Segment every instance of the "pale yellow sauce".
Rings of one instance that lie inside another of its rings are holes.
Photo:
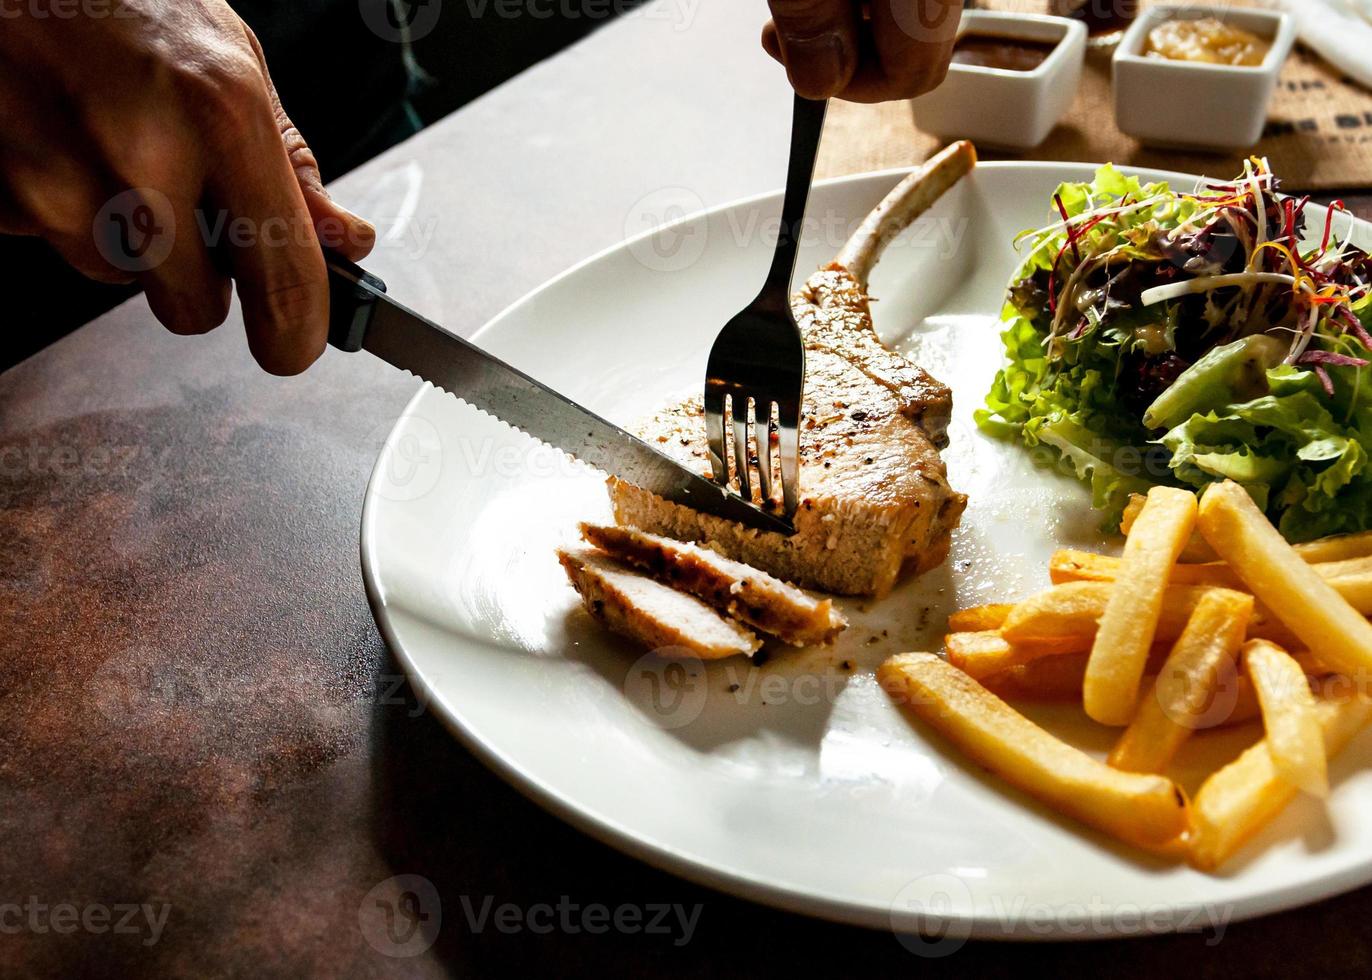
[[[1262,63],[1270,46],[1269,42],[1244,29],[1223,23],[1214,17],[1192,20],[1167,20],[1149,32],[1145,52],[1146,56],[1174,60],[1233,66],[1256,66]]]

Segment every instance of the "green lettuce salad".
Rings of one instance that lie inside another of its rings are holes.
[[[1307,201],[1282,197],[1264,160],[1252,160],[1232,183],[1205,183],[1186,194],[1102,167],[1092,183],[1063,183],[1052,199],[1053,223],[1016,238],[1024,259],[1011,282],[1002,315],[1007,359],[976,418],[983,430],[1019,441],[1090,482],[1095,504],[1116,527],[1130,495],[1159,483],[1194,488],[1229,478],[1243,485],[1290,541],[1372,528],[1372,376],[1363,377],[1372,355],[1371,259],[1335,227],[1352,223],[1337,204],[1306,228]]]

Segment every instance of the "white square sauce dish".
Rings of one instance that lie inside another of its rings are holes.
[[[1075,96],[1083,64],[1087,33],[1083,22],[1044,15],[991,11],[969,10],[963,13],[952,64],[943,83],[936,89],[911,101],[915,122],[920,129],[945,139],[968,138],[986,146],[1026,150],[1043,142],[1068,110]]]
[[[1280,70],[1294,42],[1295,28],[1289,13],[1222,6],[1155,6],[1145,11],[1124,36],[1112,61],[1116,121],[1121,132],[1153,145],[1229,150],[1250,148],[1259,140]],[[1233,50],[1234,38],[1212,39],[1213,51],[1196,32],[1207,24],[1213,29],[1238,30],[1254,36],[1267,49],[1258,64],[1234,64],[1182,59],[1177,55],[1223,57]],[[1150,49],[1155,30],[1171,24],[1181,28],[1170,35],[1172,57]]]

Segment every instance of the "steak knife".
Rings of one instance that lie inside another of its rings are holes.
[[[795,528],[779,514],[771,513],[692,471],[644,441],[390,298],[384,282],[343,257],[325,250],[330,280],[330,345],[347,352],[365,350],[400,369],[407,371],[519,430],[609,474],[673,502],[754,528],[789,535]]]

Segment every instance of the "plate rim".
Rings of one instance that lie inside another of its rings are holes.
[[[487,768],[541,808],[603,844],[644,863],[698,885],[789,912],[896,934],[939,931],[958,939],[1003,942],[1085,942],[1146,937],[1179,931],[1176,925],[1157,932],[1064,930],[1059,920],[1046,929],[1018,915],[993,921],[974,912],[946,914],[912,913],[896,920],[892,907],[818,896],[804,887],[728,870],[635,831],[602,814],[568,799],[476,734],[424,675],[401,642],[382,599],[375,558],[379,476],[401,428],[435,387],[425,381],[402,409],[374,461],[366,484],[359,533],[359,556],[366,600],[383,640],[422,699],[459,743]],[[1347,892],[1372,882],[1372,853],[1361,862],[1311,880],[1290,883],[1265,892],[1228,901],[1228,925],[1309,905]],[[723,202],[611,244],[579,261],[510,303],[468,337],[475,342],[516,310],[536,300],[544,292],[604,258],[663,231],[734,209],[782,196],[779,188]],[[1049,171],[1064,173],[1064,180],[1093,173],[1104,164],[1070,161],[979,161],[976,170]],[[906,176],[920,167],[915,165],[840,176],[814,182],[817,188]],[[1114,164],[1123,173],[1164,180],[1197,181],[1205,178],[1179,171]],[[1180,901],[1166,904],[1174,924],[1188,912],[1202,912],[1215,903]],[[1372,224],[1355,216],[1353,227]]]

